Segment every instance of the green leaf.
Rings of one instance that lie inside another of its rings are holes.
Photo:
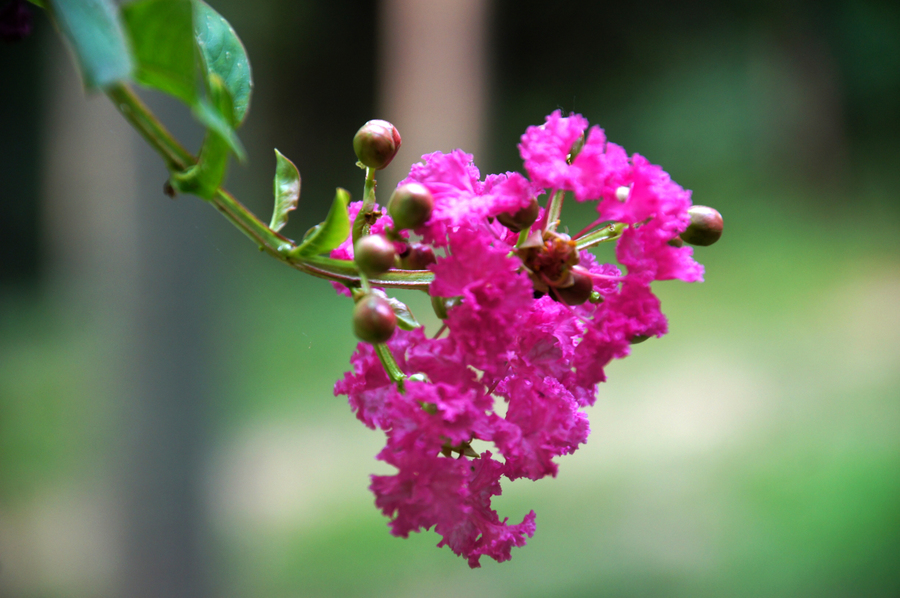
[[[191,0],[139,0],[123,7],[122,12],[125,25],[130,37],[136,61],[135,79],[138,83],[172,95],[192,107],[197,100],[196,57],[194,49],[195,40],[193,22],[193,10]]]
[[[371,289],[372,293],[384,299],[391,307],[397,319],[397,324],[401,329],[410,331],[423,326],[417,320],[407,305],[396,298],[388,296],[382,289]],[[353,293],[360,293],[360,297],[364,292],[357,289]],[[354,294],[354,299],[358,296]]]
[[[198,100],[193,110],[194,116],[208,129],[216,132],[227,141],[229,146],[241,162],[246,161],[246,152],[242,144],[236,134],[230,120],[208,100],[204,98]],[[230,108],[229,114],[233,114]]]
[[[249,61],[244,47],[231,25],[214,10],[201,0],[193,0],[194,32],[206,80],[210,75],[215,74],[222,78],[233,99],[233,122],[236,127],[243,122],[249,107],[252,83]]]
[[[318,230],[320,229],[322,225],[320,224],[316,224],[305,232],[301,240],[301,242],[305,241],[313,234]]]
[[[139,83],[173,95],[192,107],[193,114],[206,128],[216,132],[225,139],[240,161],[246,161],[246,153],[234,130],[245,113],[249,97],[249,64],[243,47],[226,21],[200,0],[139,0],[125,6],[123,10],[126,25],[131,37],[137,60],[136,78]],[[223,82],[233,100],[226,115],[216,108],[211,82],[214,77]],[[199,97],[197,86],[198,55],[202,66],[201,72],[210,98]]]
[[[181,192],[194,194],[208,200],[213,197],[224,179],[231,145],[227,138],[214,129],[208,128],[200,154],[198,163],[181,172],[172,173],[170,180],[172,186]],[[231,97],[222,80],[216,74],[210,78],[210,86],[211,98],[215,105],[215,111],[220,114],[232,114],[232,102]]]
[[[386,297],[387,302],[389,303],[397,318],[397,324],[401,329],[409,331],[422,327],[406,304],[393,297]]]
[[[345,190],[338,187],[333,203],[325,221],[312,230],[300,245],[290,252],[293,257],[306,257],[318,255],[331,251],[336,248],[347,239],[350,233],[350,223],[347,208],[350,201],[350,194]]]
[[[31,3],[41,8],[45,7],[43,0],[29,0]]]
[[[275,176],[273,184],[275,204],[271,221],[269,227],[276,232],[281,230],[288,221],[288,212],[295,210],[300,196],[301,180],[299,171],[292,162],[275,149],[277,163]]]
[[[89,89],[104,89],[130,77],[133,69],[131,51],[116,9],[110,0],[49,0],[48,4],[52,15],[59,29],[68,41],[79,65],[85,86]]]

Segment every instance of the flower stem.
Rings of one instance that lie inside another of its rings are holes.
[[[548,207],[545,231],[555,231],[560,217],[565,191],[563,190],[557,190],[554,194]]]
[[[359,271],[354,262],[347,260],[341,260],[322,256],[303,257],[298,261],[288,261],[289,265],[314,276],[353,286],[360,286],[360,280]],[[431,271],[423,270],[410,270],[392,269],[387,272],[369,280],[371,286],[389,288],[400,288],[427,291],[430,284],[434,279],[434,275]]]
[[[360,272],[359,274],[360,280],[360,284],[362,291],[366,294],[371,293],[371,286],[368,278],[364,273]]]
[[[260,220],[224,188],[219,188],[210,201],[232,224],[252,240],[261,250],[290,266],[311,275],[351,286],[361,286],[360,272],[352,261],[334,259],[321,256],[294,258],[288,256],[289,251],[296,246],[291,240],[277,233]],[[132,90],[124,85],[115,85],[107,91],[107,95],[123,116],[160,155],[170,171],[181,172],[198,161],[182,146]],[[430,271],[400,270],[393,269],[371,281],[374,286],[389,288],[405,288],[426,290],[435,277]],[[374,169],[367,172],[366,185],[366,199],[374,206]]]
[[[372,213],[376,202],[375,189],[376,183],[375,178],[375,169],[367,167],[363,198],[363,204],[357,214],[352,227],[352,238],[354,245],[359,238],[368,234],[370,226],[369,217]]]
[[[400,369],[396,361],[387,344],[382,343],[378,343],[373,345],[378,356],[386,372],[392,381],[396,384],[401,391],[403,390],[403,382],[407,377]]]
[[[530,229],[525,229],[520,232],[515,248],[519,248],[529,237],[530,233]]]

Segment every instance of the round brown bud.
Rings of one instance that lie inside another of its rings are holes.
[[[573,284],[566,287],[557,287],[555,290],[560,299],[565,303],[573,306],[582,304],[590,299],[593,289],[593,282],[588,272],[583,268],[579,266],[573,266],[570,271],[573,279]]]
[[[352,317],[354,334],[361,340],[372,344],[385,342],[390,339],[396,328],[397,322],[396,316],[387,300],[376,295],[370,294],[361,298],[355,305]]]
[[[718,241],[722,234],[723,230],[723,219],[720,213],[716,210],[710,207],[698,205],[694,205],[688,211],[690,218],[690,225],[680,236],[684,241],[692,245],[703,246],[708,246]]]
[[[354,245],[354,261],[362,272],[369,277],[375,277],[387,271],[394,265],[395,253],[394,243],[380,235],[367,235],[358,239]]]
[[[433,249],[429,246],[418,243],[414,243],[409,245],[406,252],[401,255],[400,263],[402,268],[413,270],[424,270],[431,264],[436,263],[436,258]]]
[[[498,214],[497,219],[500,223],[513,232],[519,232],[530,227],[537,220],[540,209],[537,198],[532,197],[529,205],[512,214],[508,213]]]
[[[393,221],[395,229],[399,230],[408,229],[415,229],[426,223],[431,216],[434,206],[434,200],[429,190],[423,185],[419,183],[409,183],[396,188],[388,202],[388,212]]]
[[[395,127],[390,122],[375,119],[369,121],[361,127],[354,137],[353,142],[354,150],[360,162],[367,167],[378,170],[387,167],[401,146],[401,136]]]

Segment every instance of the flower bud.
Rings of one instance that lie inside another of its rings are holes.
[[[396,316],[387,300],[372,293],[361,298],[355,305],[352,317],[354,334],[361,340],[372,344],[385,342],[390,339],[397,325]]]
[[[388,202],[388,212],[393,220],[394,226],[398,230],[418,228],[427,222],[431,216],[434,206],[434,200],[429,190],[423,185],[419,183],[410,183],[396,188]]]
[[[583,131],[571,148],[569,153],[567,156],[567,164],[571,165],[580,153],[584,146],[586,137]]]
[[[513,232],[519,232],[530,227],[537,220],[539,213],[539,206],[537,198],[532,197],[529,205],[512,214],[508,213],[498,214],[497,219],[500,223]]]
[[[573,266],[570,271],[573,279],[573,284],[566,287],[556,287],[555,292],[564,303],[574,306],[583,304],[590,299],[593,289],[593,282],[588,272],[583,268],[579,266]]]
[[[684,241],[690,244],[700,246],[708,246],[713,244],[721,237],[723,230],[723,219],[720,213],[716,210],[710,207],[698,205],[694,205],[688,211],[690,218],[690,225],[680,236]]]
[[[436,263],[436,258],[433,249],[426,245],[418,243],[414,243],[407,246],[407,250],[400,255],[400,264],[402,269],[419,270],[424,270],[431,264]]]
[[[367,235],[357,240],[354,246],[354,261],[362,272],[369,277],[375,277],[387,271],[394,265],[395,251],[393,243],[381,235]]]
[[[389,122],[382,120],[370,120],[354,135],[353,144],[354,150],[360,162],[368,168],[382,169],[389,165],[401,146],[401,136],[395,127]]]
[[[448,317],[447,308],[445,302],[445,298],[437,296],[431,296],[431,303],[436,316],[440,319],[444,320]]]
[[[446,298],[447,297],[431,296],[431,303],[436,316],[442,320],[447,319],[448,315],[448,310],[458,305],[462,302],[462,297],[457,296]]]

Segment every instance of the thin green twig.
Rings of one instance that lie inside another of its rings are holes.
[[[352,286],[359,286],[361,282],[359,271],[353,261],[333,259],[322,256],[291,258],[286,254],[296,246],[291,240],[277,233],[260,220],[224,188],[219,188],[210,201],[232,224],[247,236],[263,251],[294,268],[314,276]],[[124,85],[117,85],[107,90],[107,95],[125,118],[159,154],[170,171],[181,172],[198,161],[182,146],[132,90]],[[393,269],[370,282],[377,287],[427,290],[434,277],[430,271],[412,271]],[[366,192],[371,188],[371,201],[374,206],[374,169],[371,175],[367,175]]]
[[[129,87],[123,84],[112,86],[107,92],[107,95],[122,115],[145,139],[162,157],[170,171],[182,171],[197,162],[196,158],[176,140],[149,109]]]

